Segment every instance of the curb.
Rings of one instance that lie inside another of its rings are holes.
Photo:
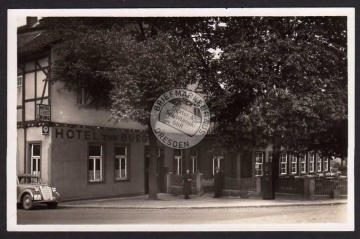
[[[256,206],[256,205],[233,206],[159,206],[149,207],[151,206],[140,207],[128,206],[130,207],[124,206],[114,206],[80,205],[60,205],[57,207],[62,208],[86,208],[97,209],[95,208],[102,209],[119,209],[142,210],[151,210],[174,209],[180,209],[178,210],[185,209],[232,209],[255,208],[263,208],[286,207],[292,207],[309,206],[313,206],[336,205],[340,205],[347,204],[347,202],[324,202],[320,203],[301,203],[287,204],[265,205],[260,205]]]

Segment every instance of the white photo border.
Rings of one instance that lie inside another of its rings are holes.
[[[355,210],[354,203],[354,161],[355,139],[355,8],[231,8],[227,9],[223,8],[167,9],[160,9],[155,9],[8,9],[8,43],[7,68],[8,72],[7,79],[7,150],[7,231],[14,231],[180,231],[282,231],[286,228],[286,231],[354,231],[354,214]],[[32,16],[45,17],[49,16],[76,17],[86,16],[139,17],[155,17],[198,16],[203,17],[210,16],[234,16],[238,17],[253,16],[264,16],[268,17],[277,16],[347,16],[348,38],[348,110],[349,114],[348,123],[348,202],[347,207],[348,223],[322,223],[300,224],[253,224],[197,225],[193,224],[185,225],[158,225],[154,224],[122,225],[17,225],[16,192],[16,146],[17,140],[16,133],[16,85],[12,79],[16,79],[17,53],[17,23],[18,17]]]

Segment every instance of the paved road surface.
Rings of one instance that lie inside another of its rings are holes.
[[[138,209],[127,209],[73,208],[59,208],[55,210],[48,209],[40,206],[33,210],[29,211],[18,209],[18,224],[145,224],[190,224],[194,223],[201,224],[226,224],[249,223],[343,223],[347,221],[346,205],[328,205],[324,206],[313,206],[252,208],[230,209]]]

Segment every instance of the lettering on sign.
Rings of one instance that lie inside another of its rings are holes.
[[[114,134],[110,134],[102,132],[99,132],[90,130],[74,129],[55,128],[55,138],[60,139],[70,139],[85,140],[98,141],[131,142],[147,142],[148,138],[147,135],[143,134],[121,133]]]
[[[51,121],[51,107],[50,105],[38,104],[37,105],[37,119],[38,121],[49,122]]]

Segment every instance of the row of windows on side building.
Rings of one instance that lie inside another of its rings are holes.
[[[291,175],[312,173],[319,172],[329,172],[329,159],[327,158],[322,159],[321,155],[313,153],[305,154],[288,154],[283,152],[280,156],[280,166],[279,164],[280,170],[280,175]],[[255,152],[255,176],[259,176],[263,175],[263,165],[265,157],[265,152]],[[269,162],[272,162],[272,152],[269,152]]]
[[[295,175],[299,173],[304,174],[308,173],[323,172],[329,171],[329,159],[325,157],[323,163],[320,155],[310,153],[307,155],[300,155],[281,153],[280,160],[280,175]],[[104,170],[103,145],[89,145],[88,152],[88,181],[90,182],[103,181],[104,175]],[[129,180],[129,150],[127,146],[115,146],[114,163],[114,176],[115,180]],[[41,169],[41,144],[31,144],[31,173],[34,174],[40,175]],[[174,174],[183,174],[183,150],[174,150]],[[265,160],[265,152],[255,152],[255,176],[259,176],[263,175],[263,164]],[[190,169],[191,173],[197,173],[198,155],[198,150],[191,150],[190,157]],[[224,168],[224,156],[214,156],[212,160],[212,174],[216,173],[214,168],[219,167],[222,171]],[[272,152],[268,152],[268,157],[270,163],[272,160]],[[145,152],[145,156],[149,157],[148,147]],[[158,149],[157,156],[159,159],[160,155],[160,149]],[[158,164],[157,173],[159,173],[159,162]]]

